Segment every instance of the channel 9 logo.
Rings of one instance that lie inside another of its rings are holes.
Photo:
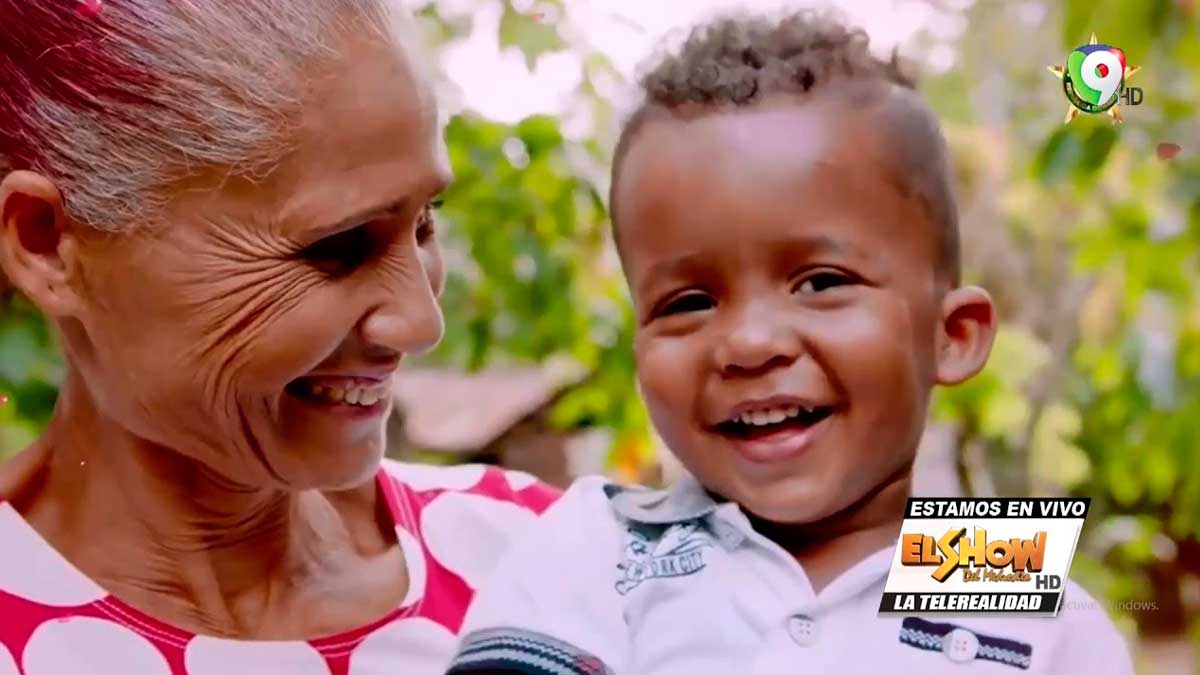
[[[1145,94],[1140,88],[1126,86],[1127,79],[1141,68],[1128,66],[1125,52],[1118,47],[1099,43],[1093,33],[1090,43],[1076,48],[1068,54],[1065,67],[1050,67],[1051,72],[1061,78],[1064,93],[1071,105],[1065,122],[1069,122],[1080,112],[1092,114],[1110,113],[1115,124],[1122,122],[1117,104],[1136,106],[1142,103]]]

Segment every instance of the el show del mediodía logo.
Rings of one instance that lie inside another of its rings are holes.
[[[1054,616],[1060,608],[1072,558],[1091,501],[1087,498],[912,499],[907,504],[905,518],[881,602],[879,613],[920,614],[1014,614]]]

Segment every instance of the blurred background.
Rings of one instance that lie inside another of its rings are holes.
[[[868,31],[881,56],[897,49],[922,75],[921,88],[941,116],[955,156],[959,180],[967,281],[987,286],[1000,305],[1002,329],[987,372],[964,387],[939,392],[918,463],[917,491],[932,495],[1090,495],[1092,508],[1071,574],[1107,606],[1136,649],[1140,675],[1200,673],[1195,654],[1200,641],[1200,267],[1200,20],[1194,0],[847,0],[836,4]],[[633,104],[638,62],[679,40],[687,26],[719,10],[777,8],[782,3],[747,0],[409,0],[437,60],[449,148],[457,179],[439,216],[451,271],[444,299],[448,333],[438,350],[408,369],[396,387],[396,413],[390,428],[393,456],[432,463],[493,462],[526,470],[560,486],[579,474],[603,472],[628,480],[661,485],[680,475],[649,428],[633,379],[632,317],[609,236],[606,209],[608,159],[622,118]],[[52,410],[62,363],[46,325],[0,278],[0,459],[34,439]],[[1145,91],[1141,106],[1121,108],[1126,124],[1115,127],[1108,116],[1083,116],[1064,126],[1067,105],[1059,81],[1048,70],[1094,33],[1143,69],[1129,82]]]

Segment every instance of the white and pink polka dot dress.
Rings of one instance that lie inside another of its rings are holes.
[[[477,587],[515,534],[530,525],[559,495],[525,474],[485,466],[433,467],[387,462],[379,477],[409,569],[410,589],[400,608],[373,623],[342,634],[306,641],[237,641],[196,635],[155,620],[110,595],[63,558],[28,525],[10,504],[0,502],[0,675],[395,675],[440,675],[452,655],[463,617]]]

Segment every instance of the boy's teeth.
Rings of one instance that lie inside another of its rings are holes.
[[[811,414],[812,408],[796,406],[781,406],[783,407],[743,412],[735,420],[745,425],[760,426],[779,423],[799,415],[802,410]]]

